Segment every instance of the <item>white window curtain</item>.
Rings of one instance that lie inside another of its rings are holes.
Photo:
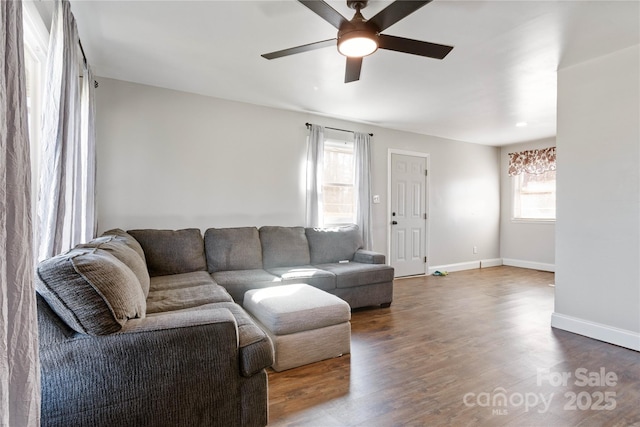
[[[354,137],[355,178],[356,204],[356,222],[362,233],[364,248],[370,250],[373,246],[372,236],[371,191],[371,175],[370,171],[371,157],[371,136],[365,133],[355,132]],[[324,225],[323,210],[322,202],[323,198],[322,190],[324,159],[324,127],[317,125],[311,124],[308,139],[307,164],[306,221],[306,227],[318,227]]]
[[[94,131],[94,124],[81,125],[82,119],[93,120],[93,106],[89,105],[83,115],[82,111],[82,101],[92,102],[92,80],[89,68],[85,66],[83,82],[88,91],[81,95],[79,80],[80,65],[79,42],[76,23],[67,0],[55,0],[48,55],[43,109],[42,154],[39,198],[38,202],[39,242],[38,260],[43,259],[64,251],[78,243],[93,238],[95,231],[95,161],[94,138],[90,136]]]
[[[373,249],[372,232],[371,205],[371,175],[370,171],[371,157],[370,151],[371,136],[365,133],[357,132],[354,134],[355,172],[355,187],[357,192],[356,203],[356,222],[359,227],[362,234],[364,249],[369,250]]]
[[[30,188],[31,184],[23,42],[22,15],[22,5],[20,1],[0,1],[0,50],[2,54],[0,66],[0,319],[0,426],[38,426],[40,422],[40,387],[36,307],[33,271],[33,259]]]
[[[318,227],[323,225],[323,214],[322,193],[323,175],[324,153],[324,127],[311,124],[308,138],[307,153],[307,162],[306,167],[307,171],[306,194],[306,227]]]
[[[95,82],[93,73],[88,63],[84,61],[83,74],[81,91],[80,136],[81,156],[80,156],[82,183],[79,205],[80,212],[79,217],[81,222],[77,238],[77,242],[83,242],[89,240],[95,236],[97,232],[96,198],[95,197],[96,177],[95,118]]]

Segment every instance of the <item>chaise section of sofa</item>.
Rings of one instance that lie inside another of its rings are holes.
[[[305,234],[309,243],[310,262],[315,268],[332,273],[336,278],[336,288],[330,292],[346,301],[353,308],[379,305],[387,308],[393,300],[393,286],[394,268],[385,264],[385,255],[362,249],[362,240],[359,228],[355,224],[332,228],[305,228]]]
[[[272,346],[267,336],[231,297],[207,272],[203,240],[199,230],[135,230],[130,233],[113,229],[103,236],[43,262],[37,267],[38,315],[39,319],[43,426],[258,426],[267,424],[267,378],[265,368],[273,363]]]

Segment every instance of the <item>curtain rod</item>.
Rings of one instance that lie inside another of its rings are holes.
[[[330,127],[324,127],[327,129],[351,133],[355,134],[355,131],[348,130],[336,128]],[[310,128],[312,124],[307,122],[305,125],[308,128]],[[373,133],[369,133],[370,136],[373,136]]]
[[[80,39],[78,39],[79,46],[83,57],[83,61],[85,66],[87,65],[87,60],[86,55],[85,53]]]
[[[87,65],[87,59],[80,39],[78,37],[78,42],[83,59],[83,62],[85,66],[86,69]],[[98,84],[97,80],[94,80],[94,88],[98,88],[99,86],[99,82]],[[81,76],[80,76],[81,78],[83,77]]]

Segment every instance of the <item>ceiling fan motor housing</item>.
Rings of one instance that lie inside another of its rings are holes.
[[[341,25],[337,35],[337,42],[338,50],[343,54],[340,47],[342,44],[352,39],[367,39],[376,44],[373,50],[366,55],[368,55],[374,52],[378,47],[378,37],[379,29],[374,24],[367,21],[360,12],[360,7],[363,2],[365,7],[367,2],[357,1],[350,1],[348,6],[356,8],[356,12],[351,20]],[[356,55],[360,57],[364,55]]]

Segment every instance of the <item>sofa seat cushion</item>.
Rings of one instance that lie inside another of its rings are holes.
[[[262,226],[259,231],[260,240],[262,247],[263,261],[263,265],[265,269],[290,266],[304,265],[310,263],[309,247],[304,227]]]
[[[305,232],[309,243],[310,258],[313,265],[338,262],[347,260],[352,261],[356,251],[363,246],[361,234],[357,225],[349,225],[332,228],[306,228]]]
[[[215,283],[207,272],[193,272],[166,276],[156,276],[151,279],[151,288],[146,302],[148,314],[172,311],[200,306],[211,303],[222,302],[233,302],[232,298],[224,288]]]
[[[190,287],[198,285],[205,285],[216,284],[211,275],[204,271],[197,271],[199,272],[194,272],[170,275],[152,277],[150,283],[150,291],[155,291]]]
[[[69,327],[78,332],[91,335],[104,335],[118,332],[130,318],[145,317],[146,311],[146,300],[139,281],[130,268],[109,252],[98,248],[79,248],[40,262],[36,274],[36,288],[38,292]]]
[[[336,288],[336,275],[329,271],[320,269],[310,265],[299,265],[301,266],[271,268],[267,269],[268,272],[281,278],[283,284],[302,283],[306,283],[317,288],[324,290],[332,290]]]
[[[204,237],[206,251],[207,265],[209,273],[231,270],[247,270],[262,269],[262,249],[259,237],[259,233],[257,227],[240,227],[236,228],[211,228],[206,230]]]
[[[267,287],[281,284],[281,278],[262,269],[252,269],[250,270],[241,270],[219,271],[212,274],[214,281],[225,288],[231,295],[236,303],[242,304],[245,292],[250,289]]]
[[[379,283],[392,282],[394,275],[394,268],[387,265],[381,264],[367,264],[355,262],[350,262],[346,263],[334,263],[315,265],[317,268],[329,271],[336,275],[336,288],[348,288]]]
[[[179,230],[167,230],[147,229],[131,230],[127,232],[138,241],[144,252],[150,277],[201,271],[206,271],[206,260],[204,252],[204,242],[200,230],[195,228]]]
[[[130,268],[139,281],[145,297],[149,294],[150,278],[144,256],[141,257],[138,252],[128,245],[126,238],[113,235],[107,235],[93,239],[89,242],[75,246],[78,248],[98,248],[106,251],[110,253]]]

